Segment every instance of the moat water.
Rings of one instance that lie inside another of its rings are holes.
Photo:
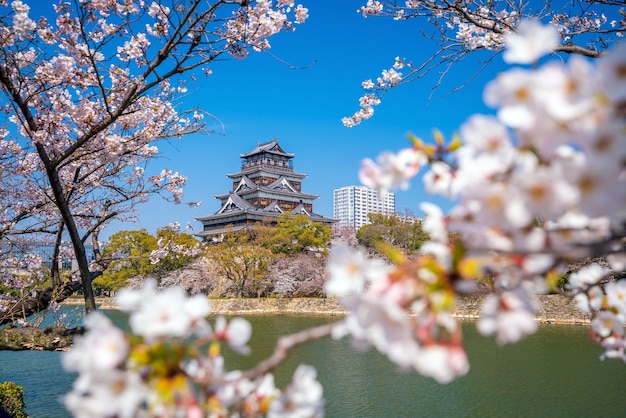
[[[382,356],[372,350],[364,352],[355,351],[348,340],[337,341],[324,339],[296,349],[293,354],[275,373],[277,385],[286,385],[298,363],[315,365],[324,390],[327,417],[541,417],[619,417],[626,411],[626,364],[619,360],[598,360],[602,350],[589,340],[585,326],[543,325],[536,334],[515,345],[500,347],[494,341],[476,334],[475,323],[467,322],[463,326],[471,369],[467,375],[447,385],[441,385],[415,374],[399,371]],[[14,381],[25,388],[27,411],[32,418],[53,418],[70,416],[63,407],[61,397],[70,390],[74,377],[63,370],[60,364],[60,352],[0,352],[0,381]],[[288,316],[247,316],[253,326],[252,355],[248,357],[231,356],[226,362],[228,369],[246,369],[270,354],[279,335],[336,320],[330,317]],[[110,310],[113,319],[120,319],[122,314]]]

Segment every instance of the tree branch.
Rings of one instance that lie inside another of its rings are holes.
[[[598,58],[601,54],[601,52],[596,50],[587,48],[573,44],[568,45],[564,45],[558,46],[554,49],[554,52],[564,52],[572,54],[577,54],[593,58]]]
[[[4,312],[0,314],[0,325],[8,324],[17,320],[25,318],[48,308],[52,302],[60,302],[66,299],[82,287],[81,282],[67,282],[58,290],[53,287],[49,287],[45,289],[38,295],[27,299],[23,299],[18,301]]]
[[[331,335],[332,331],[340,322],[334,322],[332,323],[323,325],[280,337],[278,341],[274,352],[270,357],[263,361],[253,368],[242,373],[241,377],[252,380],[264,375],[273,369],[285,359],[293,348],[299,345],[320,339]]]

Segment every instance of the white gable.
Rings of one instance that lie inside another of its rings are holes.
[[[256,187],[256,185],[249,179],[245,176],[243,176],[239,183],[233,192],[238,193],[244,190],[250,190]]]
[[[288,190],[294,193],[300,193],[295,189],[293,188],[289,182],[285,177],[282,177],[267,187],[276,190]]]
[[[264,212],[280,213],[284,213],[284,212],[277,203],[277,202],[274,201],[274,202],[263,209]]]
[[[230,196],[219,211],[217,212],[218,214],[236,211],[241,211],[244,209],[233,200],[232,196]]]

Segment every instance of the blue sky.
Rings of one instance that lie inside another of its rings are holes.
[[[363,80],[378,77],[383,69],[390,68],[396,55],[419,63],[431,56],[437,45],[420,36],[420,29],[433,30],[418,21],[400,22],[387,18],[362,17],[356,10],[367,1],[302,0],[309,9],[309,19],[292,33],[285,33],[271,39],[271,53],[295,66],[309,67],[296,70],[265,54],[253,54],[244,60],[220,61],[212,65],[213,74],[189,86],[190,93],[184,100],[184,107],[198,106],[214,115],[224,126],[223,135],[197,135],[159,144],[163,157],[150,163],[149,171],[159,171],[166,166],[189,177],[184,196],[185,201],[202,201],[202,205],[195,209],[168,203],[157,197],[140,207],[139,223],[113,223],[100,237],[104,239],[117,230],[145,228],[154,233],[156,229],[177,220],[184,226],[188,221],[198,232],[202,226],[194,218],[215,213],[221,207],[214,195],[228,192],[232,186],[225,174],[237,172],[240,166],[239,154],[252,150],[258,142],[267,142],[276,137],[287,152],[295,153],[294,166],[296,171],[309,174],[303,183],[303,191],[321,196],[314,203],[314,212],[332,217],[332,190],[343,186],[359,184],[357,175],[360,162],[365,157],[375,158],[383,150],[398,150],[409,145],[407,135],[411,133],[429,140],[433,128],[438,128],[449,137],[470,114],[488,112],[482,103],[482,90],[485,82],[494,76],[502,60],[496,56],[495,64],[467,87],[451,95],[446,94],[477,68],[479,56],[473,56],[453,69],[429,103],[427,99],[438,75],[436,70],[430,76],[391,91],[377,108],[373,118],[356,127],[345,128],[340,119],[358,110],[358,99],[363,93],[360,86]],[[420,181],[414,180],[410,190],[396,192],[396,210],[403,212],[407,209],[417,214],[419,202],[434,199],[425,194]]]

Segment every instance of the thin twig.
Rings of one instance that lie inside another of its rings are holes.
[[[325,324],[317,327],[306,329],[297,333],[286,335],[279,338],[275,350],[271,356],[261,362],[253,368],[243,372],[240,377],[252,380],[264,375],[279,365],[288,355],[293,348],[299,345],[323,338],[331,335],[332,331],[340,322],[334,322],[329,324]]]

